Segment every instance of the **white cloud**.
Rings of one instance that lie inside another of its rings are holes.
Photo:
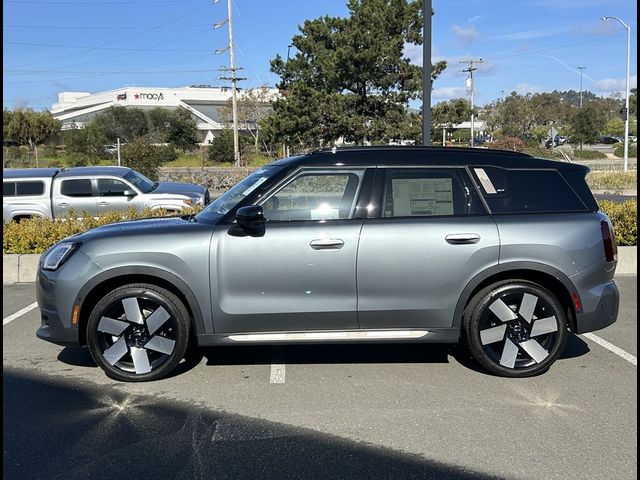
[[[411,64],[413,64],[422,67],[423,61],[423,50],[422,45],[418,45],[411,43],[404,43],[403,56],[409,60]],[[445,58],[438,56],[437,52],[432,49],[432,64],[434,64],[441,60],[444,60]]]
[[[458,42],[462,44],[467,44],[474,41],[478,38],[478,33],[474,26],[469,27],[465,27],[457,25],[453,25],[452,31]]]
[[[436,88],[432,90],[432,99],[437,100],[449,100],[449,99],[462,97],[466,95],[466,89],[463,87],[446,86],[448,87],[444,87]]]
[[[474,23],[479,20],[483,18],[485,16],[481,15],[475,15],[467,20],[467,23],[470,24]]]
[[[594,87],[597,91],[605,93],[610,93],[620,91],[624,92],[625,90],[626,82],[625,78],[620,79],[609,78],[600,80],[594,82]],[[634,76],[630,76],[630,88],[637,88],[637,75],[632,75]]]
[[[537,93],[541,93],[546,90],[542,87],[537,85],[525,83],[521,83],[516,85],[515,90],[519,95],[525,95],[529,93],[533,94]]]

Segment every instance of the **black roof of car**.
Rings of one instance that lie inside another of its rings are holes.
[[[565,162],[536,158],[523,153],[492,149],[480,148],[415,146],[369,146],[367,147],[345,147],[321,149],[308,154],[281,159],[271,164],[278,166],[333,166],[340,164],[347,166],[405,166],[414,164],[418,166],[455,166],[478,165],[515,168],[579,169],[588,170],[587,166]]]
[[[108,175],[122,177],[132,170],[128,167],[106,166],[95,166],[93,167],[75,167],[62,170],[58,175],[58,177],[93,176],[91,175]]]
[[[60,170],[59,168],[29,168],[25,169],[3,169],[3,179],[31,178],[51,178],[55,176]]]

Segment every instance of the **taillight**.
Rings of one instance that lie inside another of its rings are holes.
[[[604,220],[601,223],[601,229],[606,259],[607,263],[616,260],[617,252],[617,245],[614,234],[608,222]]]

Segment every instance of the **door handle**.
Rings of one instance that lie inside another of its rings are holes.
[[[449,243],[454,245],[459,244],[473,244],[478,243],[481,237],[477,234],[473,233],[462,233],[458,234],[450,234],[445,237],[445,240]]]
[[[59,205],[57,206],[65,207],[69,206],[69,203],[65,202],[61,202],[57,204]]]
[[[103,202],[98,202],[98,205],[101,206],[107,206],[111,204],[109,202],[101,201]]]
[[[338,249],[342,248],[344,245],[344,241],[341,239],[315,239],[310,242],[310,247],[315,250],[319,250]]]

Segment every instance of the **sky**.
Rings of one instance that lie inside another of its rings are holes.
[[[227,1],[203,0],[3,0],[3,107],[49,109],[62,91],[100,92],[129,86],[148,87],[180,87],[190,85],[228,85],[219,69],[229,65],[228,52],[213,54],[228,45],[227,25],[214,30],[213,25],[227,18]],[[431,0],[435,14],[432,21],[432,61],[447,60],[449,66],[433,84],[432,104],[466,95],[464,65],[460,62],[469,59],[483,59],[474,75],[475,105],[484,105],[514,91],[520,94],[580,89],[581,67],[583,88],[600,96],[624,95],[626,68],[626,29],[615,20],[602,21],[601,16],[617,16],[631,27],[631,89],[637,85],[637,2],[631,0]],[[292,37],[304,21],[326,15],[348,16],[346,0],[233,0],[232,18],[237,67],[242,67],[242,89],[276,84],[279,78],[269,71],[269,61],[279,54],[285,59]],[[422,64],[422,51],[420,46],[406,45],[405,55],[415,63]]]

